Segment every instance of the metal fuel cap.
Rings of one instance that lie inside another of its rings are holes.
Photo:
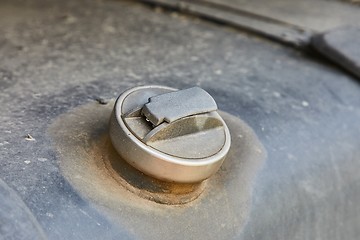
[[[110,121],[110,137],[113,145],[119,154],[131,165],[142,172],[155,178],[166,181],[184,183],[200,182],[208,178],[219,169],[229,150],[231,142],[229,130],[224,121],[217,111],[217,106],[213,98],[204,90],[198,87],[180,90],[162,86],[144,86],[132,88],[120,95],[115,104]]]

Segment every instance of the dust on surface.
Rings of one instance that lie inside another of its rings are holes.
[[[200,183],[174,183],[161,181],[147,175],[136,169],[126,162],[116,151],[112,144],[108,133],[106,132],[94,145],[101,149],[102,155],[102,159],[107,169],[111,175],[117,182],[128,190],[140,197],[159,203],[171,205],[176,205],[188,203],[198,198],[205,188],[207,181],[204,181]]]
[[[230,130],[232,139],[232,145],[227,158],[218,172],[207,181],[204,191],[198,198],[191,202],[183,205],[163,205],[140,197],[128,190],[113,176],[114,172],[108,170],[103,158],[108,155],[108,148],[104,147],[104,142],[107,138],[108,124],[114,101],[110,101],[107,105],[102,105],[94,102],[76,108],[71,111],[60,116],[53,122],[48,131],[53,140],[59,156],[59,165],[64,176],[83,198],[87,199],[93,205],[115,225],[120,225],[136,238],[147,239],[196,239],[229,239],[239,235],[246,221],[251,205],[252,184],[266,157],[265,150],[250,127],[238,118],[226,113],[221,113]]]

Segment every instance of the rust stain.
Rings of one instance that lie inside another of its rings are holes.
[[[107,134],[107,128],[114,101],[110,101],[107,105],[91,103],[77,108],[59,117],[47,131],[54,141],[54,145],[59,155],[59,165],[64,176],[75,189],[115,225],[127,230],[137,238],[148,239],[156,239],[160,237],[166,239],[227,239],[238,235],[247,219],[251,205],[252,184],[266,157],[265,150],[252,130],[241,120],[226,113],[220,113],[231,131],[232,141],[232,146],[227,158],[218,172],[204,183],[197,185],[180,185],[161,182],[146,176],[142,176],[134,169],[118,156],[112,146]]]

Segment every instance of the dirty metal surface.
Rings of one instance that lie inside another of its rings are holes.
[[[304,1],[288,0],[275,0],[267,1],[257,0],[253,1],[241,0],[198,0],[194,1],[186,0],[142,0],[143,2],[175,9],[183,12],[192,14],[249,31],[268,38],[293,46],[303,48],[308,47],[312,35],[350,24],[358,25],[360,21],[359,7],[342,1],[308,0]]]
[[[101,202],[90,201],[60,170],[61,155],[48,128],[61,116],[89,103],[105,103],[130,87],[147,84],[158,84],[178,88],[201,86],[213,96],[220,109],[243,119],[254,131],[267,150],[268,156],[264,166],[255,177],[248,214],[240,229],[232,238],[239,239],[356,239],[359,235],[360,207],[358,203],[360,196],[360,149],[360,85],[354,78],[314,57],[226,27],[173,13],[150,9],[138,3],[117,1],[44,1],[40,0],[14,1],[1,0],[0,5],[0,98],[2,103],[0,107],[0,178],[14,190],[31,212],[49,239],[135,239],[138,233],[136,228],[129,228],[129,222],[120,222],[106,216],[108,209],[104,204],[102,210],[97,207]],[[150,211],[128,205],[123,209],[145,215]],[[174,228],[164,230],[169,235],[179,222],[174,222],[170,211],[162,217],[174,224]],[[237,191],[226,196],[225,208],[237,197]],[[155,234],[158,223],[150,220],[144,223]],[[202,230],[208,234],[219,233],[222,229],[213,226]],[[190,217],[193,222],[200,216],[206,218],[206,211]],[[92,189],[96,194],[114,189]],[[74,147],[91,144],[85,141]],[[78,133],[80,139],[88,133]]]
[[[265,3],[262,1],[253,1],[199,0],[195,1],[183,0],[142,0],[142,2],[175,10],[184,13],[204,18],[211,21],[220,23],[253,33],[266,38],[297,48],[309,51],[313,50],[310,45],[314,44],[315,48],[319,48],[319,53],[332,60],[339,55],[325,47],[326,43],[320,43],[328,41],[321,40],[321,36],[326,32],[333,31],[338,28],[345,28],[350,25],[359,27],[360,17],[358,6],[340,1],[325,1],[321,0],[313,1],[291,1],[275,0]],[[346,60],[343,64],[344,57],[340,57],[338,61],[333,61],[341,66],[353,73],[356,68],[353,61]],[[356,32],[348,30],[342,40],[346,38],[351,41],[350,46],[356,45],[357,41],[353,41],[350,39],[356,39]],[[336,48],[344,48],[341,42]],[[311,41],[315,38],[320,41]],[[346,50],[351,48],[347,45]]]
[[[312,43],[313,47],[333,61],[346,69],[351,72],[355,75],[360,78],[360,26],[345,26],[340,28],[334,29],[328,32],[314,36]]]
[[[164,7],[191,14],[224,24],[245,30],[273,40],[297,47],[306,47],[309,43],[313,33],[312,30],[307,29],[276,20],[275,18],[271,18],[254,13],[242,10],[239,6],[237,8],[223,4],[217,4],[207,1],[195,1],[173,0],[143,0],[142,2]]]
[[[241,120],[223,112],[222,116],[233,133],[232,140],[233,144],[226,161],[214,176],[192,189],[191,186],[169,185],[154,189],[157,184],[146,183],[142,181],[150,179],[142,176],[127,178],[130,172],[129,165],[116,152],[112,146],[108,134],[108,124],[114,102],[113,101],[106,106],[90,103],[59,116],[49,128],[49,134],[54,140],[56,149],[59,153],[59,163],[62,174],[80,194],[98,209],[112,222],[124,227],[135,239],[164,239],[230,239],[240,234],[249,213],[254,178],[264,163],[266,153],[252,130]],[[204,231],[204,229],[216,229],[216,231]],[[127,168],[127,173],[122,172]],[[228,195],[234,195],[230,199]]]
[[[0,197],[1,201],[0,208],[0,235],[1,239],[29,239],[27,240],[36,239],[42,240],[46,239],[45,235],[43,231],[30,211],[16,193],[9,187],[0,179]]]
[[[255,0],[198,0],[196,1],[214,3],[227,6],[235,9],[239,9],[285,22],[292,25],[315,31],[322,32],[345,25],[354,24],[359,24],[360,22],[359,6],[344,1],[336,0],[304,0],[300,1],[294,0],[269,0],[271,1]]]

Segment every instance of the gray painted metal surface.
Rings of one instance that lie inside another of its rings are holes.
[[[302,48],[307,47],[314,32],[311,28],[302,27],[294,24],[277,20],[275,17],[268,17],[264,15],[260,15],[253,11],[248,11],[241,8],[241,4],[235,3],[236,8],[233,4],[224,3],[219,3],[208,1],[164,0],[143,0],[144,3],[148,3],[172,9],[186,13],[191,14],[208,19],[212,21],[217,22],[245,30],[273,40],[279,41],[288,45]]]
[[[357,24],[360,22],[360,15],[358,14],[359,6],[352,4],[348,1],[334,0],[329,1],[327,0],[304,0],[300,1],[294,0],[273,0],[269,1],[257,0],[201,0],[198,2],[208,2],[218,4],[240,10],[246,11],[278,20],[288,24],[319,32],[323,32],[346,25]]]
[[[360,44],[356,41],[358,32],[356,29],[360,27],[358,9],[355,5],[337,1],[330,2],[321,0],[315,1],[285,1],[279,0],[271,1],[270,4],[265,4],[261,1],[225,1],[219,0],[199,1],[177,0],[143,0],[143,2],[165,7],[204,18],[216,22],[229,25],[285,44],[293,47],[305,49],[309,51],[313,50],[312,46],[320,53],[356,75],[358,75],[358,67],[356,63],[357,55],[357,50]]]
[[[212,94],[220,109],[241,118],[251,126],[268,152],[267,160],[251,186],[252,197],[242,205],[235,206],[249,209],[244,222],[238,221],[239,230],[230,236],[236,239],[357,239],[360,234],[358,226],[360,221],[360,178],[358,173],[360,168],[360,88],[358,80],[315,56],[282,46],[243,32],[190,17],[149,8],[135,2],[55,1],[30,0],[26,1],[0,1],[0,100],[0,132],[0,176],[18,195],[30,210],[49,239],[138,239],[137,229],[128,228],[129,222],[122,222],[108,216],[105,209],[100,209],[67,180],[60,168],[61,154],[57,150],[53,135],[48,132],[49,127],[63,114],[101,98],[110,100],[129,87],[147,84],[160,84],[182,89],[197,84]],[[167,236],[182,222],[172,221],[170,210],[167,214],[157,216],[158,221],[146,221],[143,226],[150,236]],[[132,213],[152,219],[152,213],[136,208],[123,206],[130,222]],[[225,195],[219,190],[225,208],[239,198],[238,191]],[[202,232],[209,238],[228,226],[220,223],[219,227],[203,228]],[[160,222],[170,222],[173,228],[167,228],[161,235],[154,234]],[[198,225],[194,225],[176,235],[195,233]],[[198,216],[206,218],[206,210],[190,217],[195,223]],[[82,137],[85,133],[77,132],[78,144],[87,144]],[[222,211],[235,220],[240,214]],[[245,185],[237,178],[239,190]],[[246,175],[246,168],[238,177]],[[105,188],[96,190],[107,192]],[[28,133],[32,138],[25,138]]]
[[[312,44],[319,52],[333,61],[346,69],[355,75],[360,79],[360,26],[344,26],[328,32],[314,36]]]

